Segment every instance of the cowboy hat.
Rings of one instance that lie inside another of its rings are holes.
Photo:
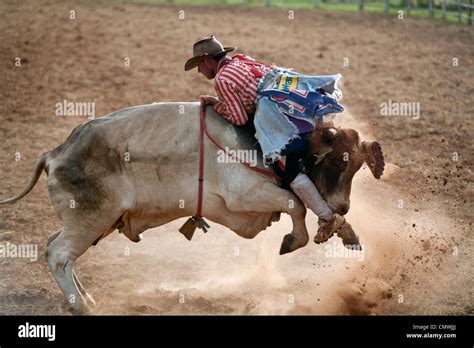
[[[216,57],[214,56],[222,55],[235,50],[235,47],[225,47],[212,35],[210,35],[194,43],[193,48],[193,57],[187,60],[185,64],[185,71],[188,71],[196,67],[199,63],[207,58]]]

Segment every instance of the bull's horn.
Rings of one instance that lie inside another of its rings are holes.
[[[335,135],[336,137],[337,132],[338,131],[334,128],[328,128],[327,133],[329,135],[333,138]]]
[[[385,162],[384,164],[384,158],[381,146],[378,142],[374,141],[363,141],[361,145],[362,145],[362,150],[364,155],[364,159],[372,173],[375,178],[379,180],[383,174]]]
[[[316,158],[314,164],[315,165],[319,164],[324,158],[327,154],[333,150],[332,148],[331,148],[326,151],[320,154],[314,153],[313,154],[314,157]]]
[[[333,140],[334,140],[338,133],[338,131],[334,128],[330,127],[332,128],[327,128],[323,129],[322,133],[322,137],[323,141],[324,142],[328,144],[332,144]]]

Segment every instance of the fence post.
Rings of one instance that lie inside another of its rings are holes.
[[[429,16],[432,17],[433,17],[433,0],[429,0]]]
[[[271,5],[271,0],[266,0],[266,7],[270,7]]]
[[[409,16],[412,8],[412,0],[408,0],[407,9],[407,13]]]
[[[446,0],[442,0],[442,17],[445,21],[446,19]]]
[[[458,17],[458,23],[461,23],[462,22],[461,11],[461,0],[457,0]]]
[[[390,6],[389,0],[385,0],[384,3],[384,10],[385,12],[389,12]]]
[[[359,10],[362,11],[364,10],[364,0],[359,0]]]
[[[473,0],[469,0],[468,15],[468,25],[472,25],[472,10]]]

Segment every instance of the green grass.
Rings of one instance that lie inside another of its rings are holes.
[[[358,11],[358,4],[356,1],[352,2],[325,2],[313,0],[271,0],[271,7],[294,9],[317,9],[341,11]],[[161,4],[189,5],[230,5],[235,6],[240,5],[249,6],[266,7],[267,0],[129,0],[127,2]],[[429,13],[428,8],[420,7],[410,9],[404,8],[400,7],[402,0],[390,0],[390,7],[389,12],[385,11],[384,3],[380,1],[373,1],[365,0],[364,7],[364,12],[379,13],[385,13],[391,16],[397,16],[399,10],[404,10],[404,17],[418,17],[429,18]],[[447,15],[444,19],[441,12],[441,6],[437,4],[433,18],[442,20],[448,23],[459,23],[455,5],[450,5],[447,9]],[[461,23],[467,25],[467,19],[462,16]],[[464,7],[462,13],[467,16],[467,12]]]

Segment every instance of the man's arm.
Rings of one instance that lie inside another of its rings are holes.
[[[209,105],[214,106],[219,100],[218,98],[213,96],[207,95],[201,95],[200,98],[201,103],[203,103],[207,106]]]
[[[237,93],[235,89],[235,85],[227,81],[218,79],[215,83],[216,90],[219,96],[219,101],[214,104],[214,110],[221,115],[227,120],[231,123],[237,125],[243,125],[247,123],[248,119],[247,114]]]

